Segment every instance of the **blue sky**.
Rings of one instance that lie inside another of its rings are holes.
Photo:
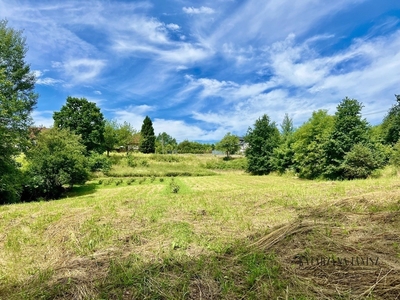
[[[184,0],[120,1],[88,1],[0,0],[0,18],[8,20],[10,26],[24,31],[29,49],[26,59],[37,76],[36,89],[40,96],[33,116],[37,125],[51,126],[53,111],[59,111],[68,96],[83,97],[98,104],[106,118],[130,122],[138,131],[146,114],[152,119],[156,133],[165,131],[178,140],[217,141],[228,132],[243,135],[264,112],[280,125],[285,113],[292,117],[295,125],[299,126],[309,118],[313,110],[326,109],[333,115],[338,103],[346,96],[357,99],[364,104],[363,114],[372,125],[380,123],[386,112],[395,102],[394,94],[400,94],[400,1],[396,0],[212,0],[188,1]]]

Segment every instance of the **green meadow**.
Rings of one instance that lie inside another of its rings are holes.
[[[97,172],[86,185],[73,187],[62,199],[0,206],[0,299],[356,299],[393,299],[400,294],[400,180],[395,170],[387,168],[376,178],[348,181],[313,181],[301,180],[291,175],[250,176],[241,169],[246,159],[238,157],[229,161],[209,155],[135,155],[130,164],[126,155],[112,156],[115,164],[107,173]]]

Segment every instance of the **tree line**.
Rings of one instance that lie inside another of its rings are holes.
[[[400,96],[395,94],[396,102],[388,111],[382,123],[376,126],[371,126],[361,115],[363,104],[355,99],[345,98],[339,104],[334,115],[329,115],[326,110],[313,111],[311,118],[297,129],[293,129],[293,122],[286,113],[279,132],[276,123],[271,121],[267,114],[255,121],[254,127],[249,129],[245,138],[247,145],[245,153],[248,160],[247,171],[253,174],[261,175],[276,171],[282,174],[289,171],[302,178],[311,179],[317,178],[335,180],[366,178],[376,170],[381,168],[390,163],[398,167],[400,166]]]
[[[64,106],[53,114],[54,125],[51,129],[33,127],[31,113],[37,103],[38,95],[34,92],[35,78],[24,58],[27,50],[25,39],[21,32],[8,27],[6,21],[0,21],[0,203],[8,203],[35,199],[39,197],[56,198],[60,196],[65,186],[71,186],[84,183],[88,180],[90,172],[106,166],[109,162],[104,154],[113,151],[139,151],[145,153],[210,153],[215,149],[224,151],[228,157],[239,150],[239,138],[229,133],[217,144],[204,144],[186,140],[179,143],[165,132],[155,135],[151,119],[146,116],[139,132],[127,122],[121,124],[113,120],[106,120],[98,106],[84,98],[68,97]],[[377,126],[371,126],[361,115],[362,103],[354,99],[345,98],[337,107],[336,115],[330,115],[324,110],[315,111],[309,120],[295,130],[291,119],[286,115],[279,130],[275,122],[271,122],[269,115],[264,115],[255,121],[254,126],[249,128],[244,138],[248,172],[255,175],[263,175],[275,171],[280,173],[293,172],[302,178],[347,179],[365,178],[371,175],[373,171],[382,167],[389,163],[400,166],[400,96],[396,96],[397,103],[390,108],[382,123]]]

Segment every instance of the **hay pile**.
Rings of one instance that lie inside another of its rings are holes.
[[[276,253],[281,264],[283,276],[290,282],[287,291],[287,298],[302,296],[319,299],[343,298],[348,299],[364,299],[370,297],[374,299],[400,299],[400,211],[370,212],[360,209],[360,205],[370,205],[368,199],[345,199],[331,205],[318,208],[300,217],[298,221],[274,229],[271,233],[255,242],[253,246],[266,251],[272,251]]]

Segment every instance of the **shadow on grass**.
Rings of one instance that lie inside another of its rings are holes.
[[[66,197],[75,197],[87,195],[95,193],[98,187],[98,184],[94,183],[88,183],[90,184],[78,185],[80,186],[75,186],[72,188],[67,190],[63,198]]]

